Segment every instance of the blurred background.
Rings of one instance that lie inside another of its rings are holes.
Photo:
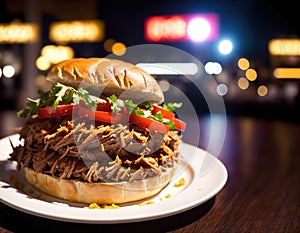
[[[9,121],[16,110],[23,107],[27,97],[34,98],[38,89],[46,88],[45,76],[52,65],[62,60],[74,57],[104,57],[112,54],[120,59],[126,58],[126,48],[143,44],[158,44],[171,46],[184,51],[202,62],[204,70],[200,78],[207,77],[215,80],[216,87],[210,90],[210,94],[223,98],[227,114],[248,115],[269,118],[276,118],[298,121],[300,114],[300,22],[297,18],[297,8],[294,2],[289,0],[278,2],[268,0],[238,1],[200,1],[161,1],[139,2],[133,1],[61,0],[0,0],[0,110],[2,121]],[[156,76],[160,81],[178,86],[193,102],[199,115],[206,114],[208,110],[202,96],[192,91],[197,88],[183,76],[166,74]],[[152,61],[146,56],[135,62],[142,63]],[[9,123],[2,126],[2,137],[6,132],[3,128],[8,127]]]

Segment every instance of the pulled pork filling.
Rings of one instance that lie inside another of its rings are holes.
[[[72,119],[72,116],[58,117],[43,119],[33,116],[25,123],[20,132],[20,138],[24,139],[24,145],[16,146],[10,156],[12,160],[17,161],[19,170],[22,166],[30,168],[37,172],[51,175],[60,179],[66,179],[77,180],[85,182],[114,182],[129,181],[145,179],[158,175],[170,168],[174,166],[178,159],[178,148],[181,138],[176,131],[170,131],[166,134],[157,133],[134,125],[110,124]]]

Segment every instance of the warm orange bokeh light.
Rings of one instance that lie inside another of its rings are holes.
[[[242,77],[238,79],[238,85],[240,89],[244,90],[248,88],[249,86],[249,81],[244,77]]]
[[[245,74],[246,78],[250,81],[252,81],[256,80],[257,76],[257,72],[253,69],[247,69]]]
[[[250,66],[250,65],[249,61],[245,58],[240,58],[238,61],[238,67],[242,70],[247,70]]]
[[[293,56],[292,55],[296,56],[300,55],[300,40],[298,39],[274,39],[269,42],[269,48],[268,46],[269,52],[272,55],[278,56],[278,55],[282,56],[287,55]]]
[[[126,48],[125,44],[120,42],[117,42],[113,44],[112,47],[112,51],[115,55],[120,56],[124,55],[126,52]]]
[[[300,68],[277,68],[273,70],[274,77],[275,77],[279,79],[283,78],[292,79],[300,79]]]
[[[264,85],[262,85],[257,88],[257,93],[259,96],[263,96],[267,95],[268,91],[268,88]]]

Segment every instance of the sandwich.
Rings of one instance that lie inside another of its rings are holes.
[[[141,200],[156,195],[169,184],[177,168],[179,155],[179,147],[187,124],[176,116],[176,108],[181,108],[181,103],[164,103],[164,95],[156,79],[150,74],[130,63],[120,60],[94,57],[96,58],[75,58],[57,63],[49,71],[46,78],[51,87],[46,91],[38,90],[36,99],[29,99],[25,107],[16,114],[26,119],[19,132],[21,144],[13,148],[9,159],[16,162],[18,171],[22,172],[26,180],[35,188],[51,196],[73,202],[107,204],[121,204]]]

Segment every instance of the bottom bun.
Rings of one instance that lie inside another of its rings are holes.
[[[171,180],[176,170],[176,166],[174,166],[161,174],[161,175],[153,177],[143,180],[139,180],[131,182],[107,183],[90,183],[72,180],[60,179],[46,174],[34,172],[31,168],[23,167],[23,173],[27,181],[33,186],[39,190],[49,195],[70,201],[83,203],[114,204],[118,204],[141,200],[159,193]]]

